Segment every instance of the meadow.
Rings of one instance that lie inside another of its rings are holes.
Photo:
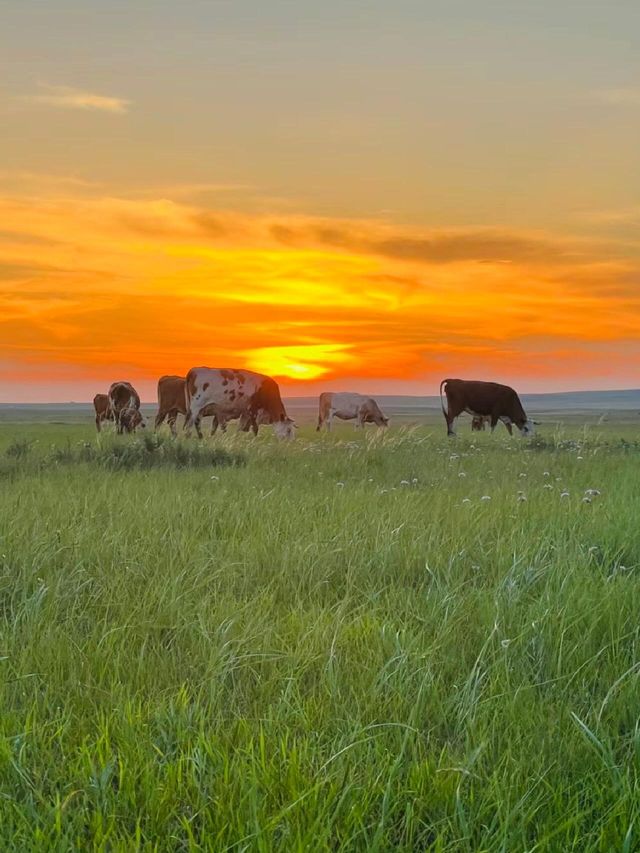
[[[320,437],[306,424],[292,445],[279,444],[267,427],[255,438],[230,432],[201,443],[95,433],[92,423],[0,423],[0,679],[0,850],[219,851],[632,851],[640,849],[640,680],[640,430],[633,420],[543,425],[532,442],[497,432],[472,437],[467,419],[456,440],[447,440],[441,416],[362,433],[345,424]]]

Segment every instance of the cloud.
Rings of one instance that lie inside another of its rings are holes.
[[[45,92],[38,94],[33,94],[21,96],[21,100],[46,106],[67,109],[73,109],[98,111],[119,114],[125,114],[132,102],[124,98],[93,93],[66,86],[53,86],[46,84],[40,84],[40,88]]]
[[[592,94],[594,99],[602,103],[613,105],[623,105],[640,106],[640,87],[623,87],[619,88],[601,89],[595,90]]]
[[[548,376],[553,352],[576,347],[570,370],[578,377],[599,345],[608,344],[612,353],[628,351],[640,336],[640,262],[619,243],[503,228],[426,229],[373,220],[332,219],[297,215],[257,216],[165,199],[123,198],[84,194],[59,196],[54,182],[40,196],[0,196],[0,219],[11,224],[0,240],[0,359],[21,366],[38,363],[53,382],[71,365],[105,379],[118,367],[152,380],[163,372],[183,372],[196,363],[250,366],[300,382],[298,393],[305,393],[304,381],[371,383],[377,378],[424,382],[448,372],[479,376]],[[624,363],[611,356],[603,368]]]

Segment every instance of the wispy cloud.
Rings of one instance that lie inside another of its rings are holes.
[[[627,105],[640,106],[640,86],[634,87],[627,87],[600,89],[596,90],[592,93],[593,98],[600,102],[613,105]]]
[[[124,98],[93,93],[67,86],[54,86],[46,84],[40,84],[40,92],[36,94],[22,95],[21,100],[46,106],[67,109],[88,110],[122,114],[128,111],[131,101]]]

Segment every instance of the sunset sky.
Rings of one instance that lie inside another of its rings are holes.
[[[276,376],[287,395],[315,394],[324,389],[433,395],[442,377],[486,378],[513,384],[523,391],[640,387],[640,2],[426,0],[171,0],[4,0],[0,37],[0,402],[87,400],[117,379],[128,379],[151,401],[159,374],[186,372],[191,366],[246,367]]]

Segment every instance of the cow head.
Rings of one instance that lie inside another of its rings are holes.
[[[377,424],[378,426],[387,427],[389,423],[389,418],[383,415],[381,415],[380,419]]]
[[[528,418],[521,426],[519,425],[520,432],[523,437],[532,437],[535,432],[534,422]]]
[[[281,419],[273,422],[274,433],[280,440],[292,440],[295,436],[295,429],[296,425],[292,419],[283,415]]]

